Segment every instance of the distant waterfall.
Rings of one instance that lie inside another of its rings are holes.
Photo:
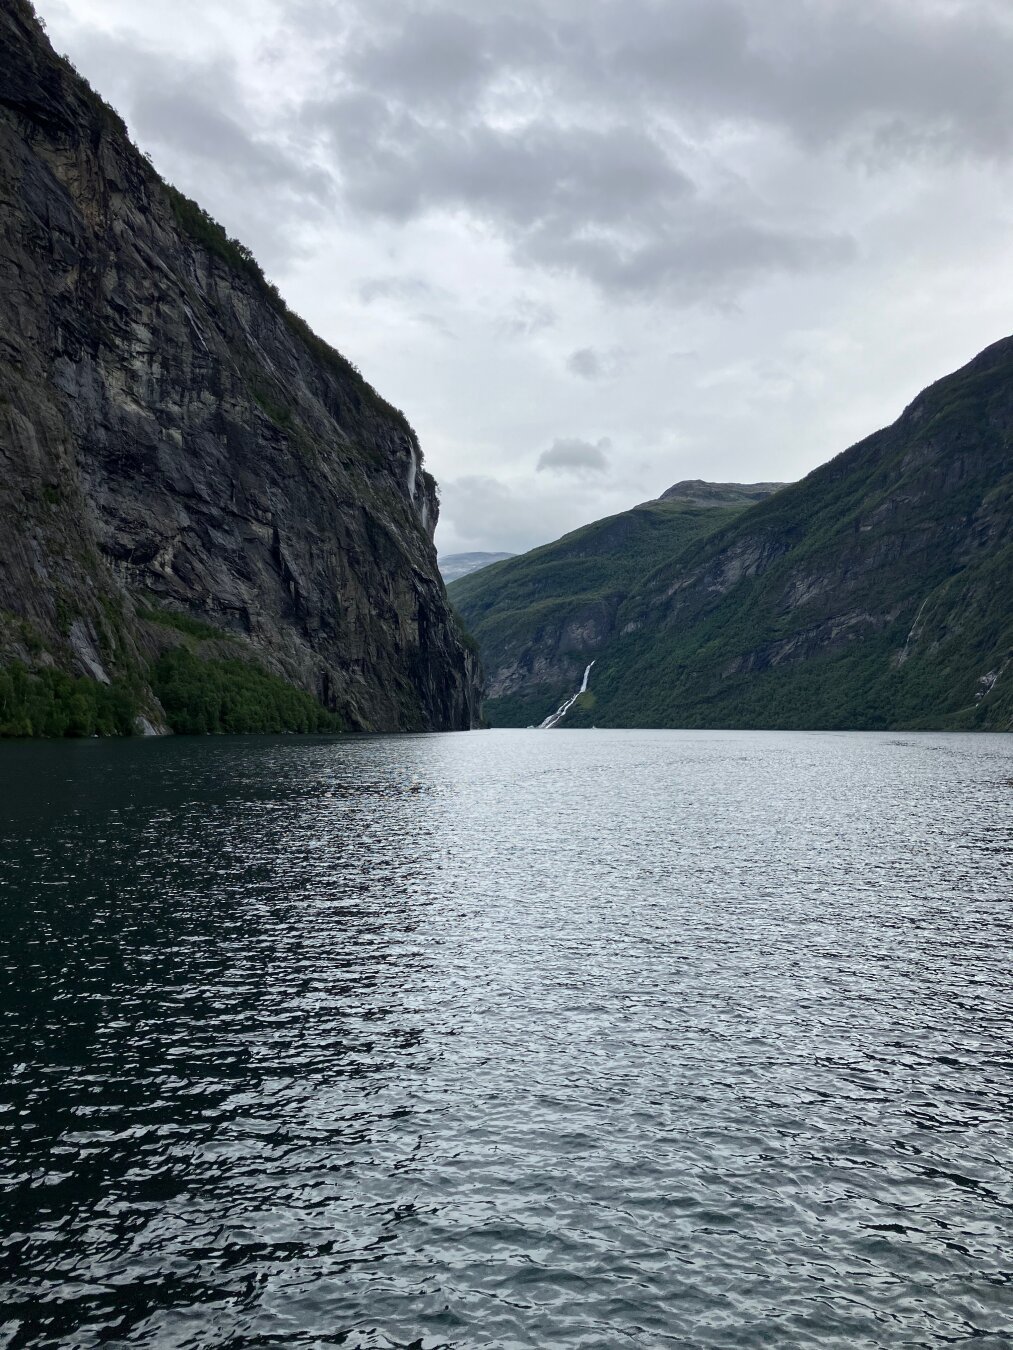
[[[585,669],[582,682],[578,691],[561,705],[555,712],[551,714],[540,724],[538,729],[550,729],[556,727],[562,720],[579,697],[587,690],[591,668],[596,663],[592,661]]]

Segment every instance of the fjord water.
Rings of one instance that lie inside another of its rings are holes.
[[[1007,1345],[1011,1322],[1011,880],[1013,742],[998,736],[559,731],[315,741],[292,738],[0,746],[2,1177],[0,1346],[723,1347]]]

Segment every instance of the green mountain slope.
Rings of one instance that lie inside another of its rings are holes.
[[[641,592],[659,567],[734,519],[751,499],[743,486],[693,483],[675,485],[664,497],[574,531],[555,542],[456,580],[447,591],[480,646],[487,675],[486,715],[497,725],[525,725],[540,720],[579,683],[585,664],[621,635],[630,599]],[[773,491],[778,485],[763,485],[760,495]]]
[[[893,426],[866,439],[800,481],[731,518],[667,559],[623,602],[618,634],[596,656],[591,692],[569,715],[566,725],[633,726],[1012,729],[1013,725],[1013,339],[1005,339],[921,394]],[[486,594],[485,625],[512,612],[508,602]],[[472,608],[457,596],[458,607],[471,620]]]

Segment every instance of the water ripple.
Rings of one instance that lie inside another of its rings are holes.
[[[1011,1178],[1010,743],[1003,737],[710,733],[508,733],[319,742],[290,739],[0,747],[0,1046],[4,1055],[0,1347],[314,1347],[849,1347],[1008,1346],[1011,1332]]]

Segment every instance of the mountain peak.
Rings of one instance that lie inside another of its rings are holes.
[[[761,501],[786,485],[780,482],[764,482],[748,484],[734,483],[713,483],[697,479],[679,481],[661,494],[658,500],[667,501],[672,500],[703,507],[738,505],[743,505]]]

